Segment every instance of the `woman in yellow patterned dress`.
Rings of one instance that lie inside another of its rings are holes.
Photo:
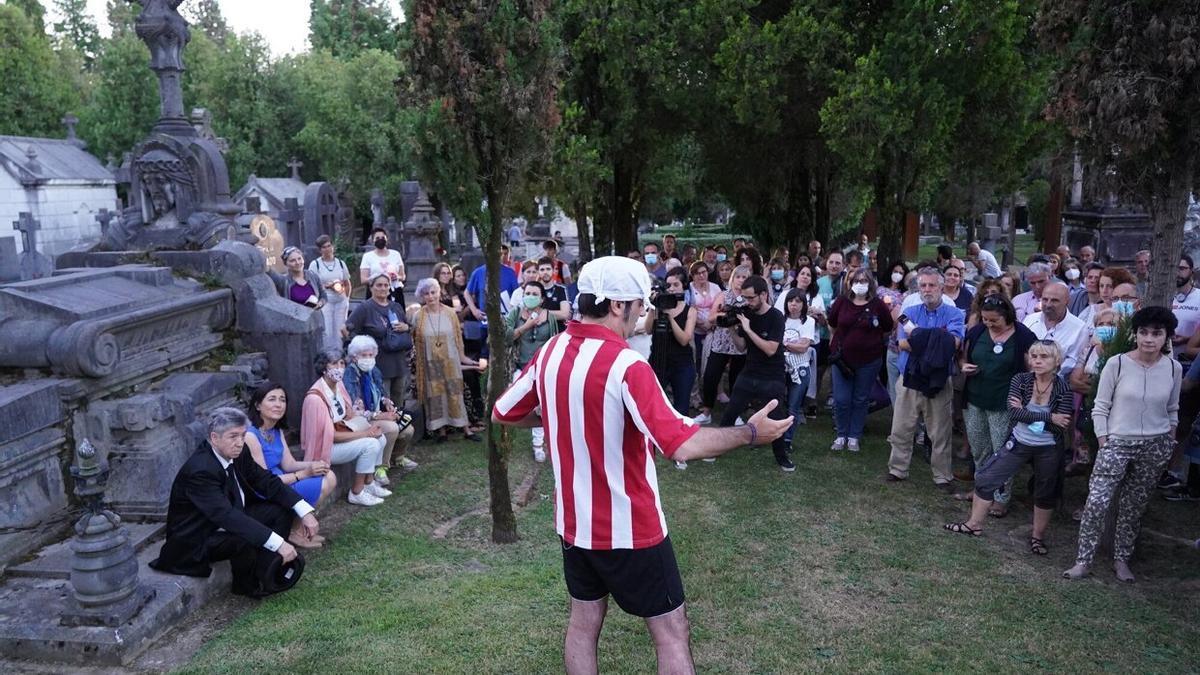
[[[441,287],[435,279],[429,278],[420,280],[415,293],[422,305],[415,313],[411,322],[416,366],[418,398],[424,408],[426,429],[430,432],[441,431],[436,437],[437,443],[446,441],[449,426],[460,429],[467,440],[480,441],[480,436],[469,431],[467,413],[463,398],[463,367],[478,369],[479,363],[465,355],[460,324],[453,310],[441,304]]]

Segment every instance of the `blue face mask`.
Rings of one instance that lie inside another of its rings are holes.
[[[1114,339],[1116,332],[1116,326],[1098,326],[1095,331],[1097,338],[1103,343],[1107,343]]]
[[[727,255],[723,253],[717,253],[716,258],[717,262],[723,262],[727,259]]]
[[[1113,302],[1113,309],[1118,312],[1121,316],[1130,316],[1135,312],[1133,302],[1129,301],[1123,301],[1119,300]]]
[[[785,274],[785,270],[772,270],[770,273],[771,279],[774,281],[779,281],[783,280]]]
[[[658,256],[654,253],[648,253],[644,255],[645,263],[649,265],[656,265],[658,261]]]

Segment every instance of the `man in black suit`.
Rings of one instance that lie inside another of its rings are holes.
[[[317,535],[318,525],[311,506],[273,474],[259,466],[244,446],[244,438],[249,421],[244,413],[234,408],[217,408],[208,419],[208,440],[185,463],[174,480],[170,497],[165,541],[156,560],[149,563],[153,568],[168,573],[205,577],[211,573],[210,562],[231,560],[234,594],[264,595],[262,578],[279,556],[285,566],[297,558],[297,550],[284,538],[290,529],[293,515],[300,518],[308,536]]]

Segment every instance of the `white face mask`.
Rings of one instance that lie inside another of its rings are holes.
[[[899,283],[903,281],[904,275],[900,272],[893,272],[891,275],[891,279],[893,283]]]
[[[1066,270],[1065,275],[1068,280],[1074,281],[1080,279],[1080,271],[1074,268],[1070,268]]]
[[[869,285],[866,283],[862,283],[858,283],[852,284],[851,289],[854,294],[858,296],[865,296],[869,289]]]
[[[373,358],[361,358],[356,361],[357,367],[363,372],[369,372],[374,369],[376,363],[376,359],[372,357]]]

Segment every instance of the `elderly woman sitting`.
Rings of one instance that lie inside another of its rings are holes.
[[[352,339],[347,349],[350,365],[346,368],[342,381],[353,402],[354,410],[382,429],[386,440],[380,466],[375,469],[375,481],[385,486],[390,484],[386,470],[396,466],[411,471],[419,466],[404,455],[411,446],[413,431],[411,426],[412,416],[400,409],[386,395],[381,372],[376,366],[378,347],[374,339],[366,335],[359,335]],[[399,453],[394,451],[399,440]]]
[[[315,369],[319,377],[308,391],[303,402],[300,440],[306,462],[320,461],[333,465],[354,462],[355,474],[348,501],[354,505],[371,506],[380,504],[391,492],[374,481],[376,468],[380,465],[386,440],[382,427],[368,421],[354,410],[350,396],[343,384],[345,362],[340,351],[324,350],[314,360]]]

